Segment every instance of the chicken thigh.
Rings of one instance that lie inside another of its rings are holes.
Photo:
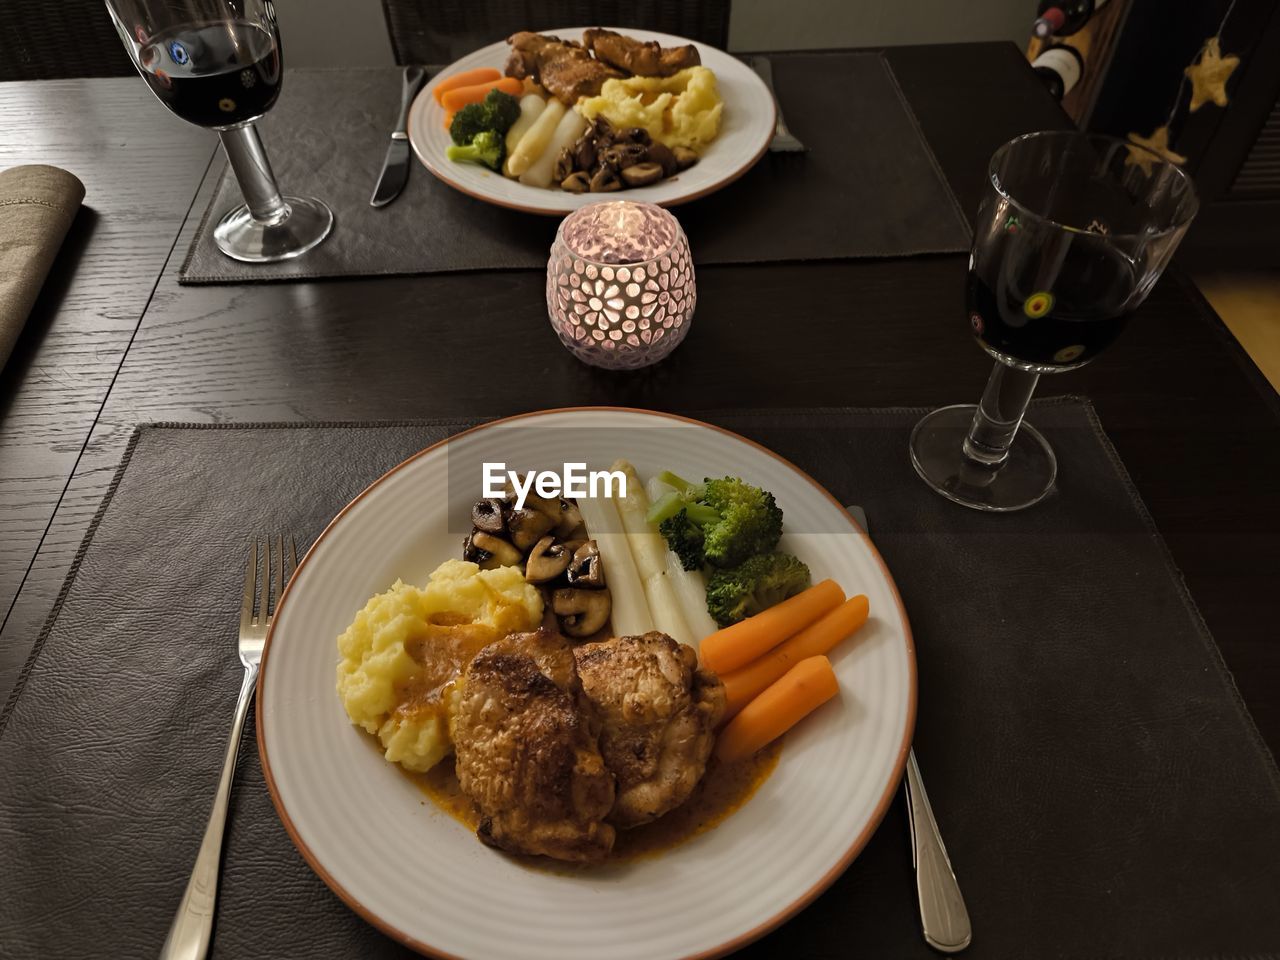
[[[604,821],[614,804],[614,780],[598,749],[598,724],[583,694],[568,641],[546,627],[532,633],[512,634],[485,647],[468,665],[452,732],[456,751],[456,770],[462,790],[472,799],[483,816],[477,834],[484,843],[515,853],[544,855],[564,860],[583,861],[602,859],[613,847],[615,828]]]
[[[603,726],[600,744],[605,763],[616,777],[616,800],[608,820],[622,829],[649,822],[686,801],[702,777],[714,742],[714,729],[725,711],[725,687],[714,673],[698,668],[695,650],[657,631],[582,645],[574,650],[581,683]]]

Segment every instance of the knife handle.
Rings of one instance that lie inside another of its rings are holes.
[[[393,139],[407,139],[407,122],[409,111],[419,89],[426,75],[426,70],[418,65],[405,68],[403,80],[401,109],[392,134]]]

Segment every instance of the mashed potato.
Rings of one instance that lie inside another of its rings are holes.
[[[427,771],[453,748],[448,733],[449,718],[456,710],[456,679],[466,664],[483,646],[509,633],[534,628],[541,621],[543,604],[538,589],[525,581],[519,568],[509,567],[481,571],[476,564],[451,559],[438,566],[422,589],[398,581],[386,592],[372,597],[338,640],[337,690],[352,722],[380,739],[387,760],[413,771]]]
[[[717,136],[723,107],[718,91],[715,74],[705,66],[693,66],[668,77],[635,77],[605,80],[599,96],[580,100],[576,108],[588,121],[602,115],[615,127],[643,127],[653,139],[671,147],[682,146],[699,152]]]

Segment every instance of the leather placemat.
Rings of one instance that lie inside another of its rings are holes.
[[[808,154],[767,155],[743,178],[718,193],[675,210],[689,236],[696,264],[893,256],[961,251],[969,247],[969,229],[886,62],[878,53],[771,55],[777,89],[789,127],[809,148]],[[506,210],[463,195],[438,180],[415,160],[406,189],[390,206],[376,210],[368,205],[399,104],[400,70],[390,68],[289,71],[278,105],[259,124],[282,192],[318,196],[330,205],[337,220],[331,237],[301,258],[276,264],[244,264],[222,255],[212,243],[212,229],[224,213],[243,201],[233,175],[224,171],[179,275],[183,284],[545,267],[558,219]]]
[[[1280,953],[1280,780],[1167,553],[1087,403],[1069,400],[1035,404],[1030,417],[1056,447],[1061,466],[1059,491],[1022,515],[991,516],[960,509],[927,490],[911,472],[905,443],[920,410],[802,411],[714,416],[795,461],[845,502],[862,504],[910,614],[918,653],[920,693],[915,747],[974,923],[973,958],[1256,958]],[[408,455],[464,426],[460,421],[380,425],[148,426],[136,435],[15,694],[0,715],[0,950],[6,957],[151,956],[158,950],[184,886],[209,810],[240,675],[234,649],[246,534],[288,528],[306,543],[366,484]],[[390,957],[405,953],[346,908],[305,865],[275,817],[249,729],[233,796],[214,949],[215,957]],[[802,914],[744,952],[749,956],[932,958],[919,934],[905,818],[896,799],[879,831],[843,877]]]

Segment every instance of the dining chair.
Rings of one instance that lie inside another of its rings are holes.
[[[575,24],[609,26],[655,30],[689,38],[723,49],[727,44],[731,0],[521,0],[382,0],[391,42],[398,64],[445,65],[477,48],[503,39],[520,30],[544,31]]]
[[[135,71],[120,41],[102,0],[5,0],[0,18],[0,81],[119,76],[132,76]]]

